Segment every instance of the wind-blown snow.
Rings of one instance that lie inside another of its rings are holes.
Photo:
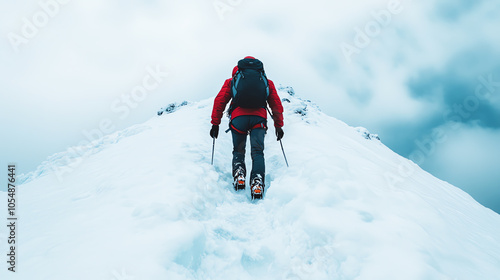
[[[252,202],[248,191],[237,193],[231,188],[231,136],[222,132],[227,120],[222,124],[221,133],[216,142],[214,167],[210,165],[212,141],[208,134],[213,100],[190,103],[169,114],[165,114],[82,147],[54,155],[34,173],[24,177],[26,184],[19,186],[18,273],[8,272],[5,266],[0,270],[1,279],[262,279],[499,279],[500,271],[500,216],[482,206],[461,190],[435,178],[390,150],[363,128],[353,128],[320,112],[316,105],[288,94],[286,87],[278,94],[285,99],[285,135],[283,142],[290,167],[286,166],[272,127],[266,138],[266,192],[264,201]],[[1,252],[7,252],[6,227],[1,226]],[[73,163],[59,177],[54,174],[69,161]],[[6,209],[5,199],[1,199],[1,209]]]

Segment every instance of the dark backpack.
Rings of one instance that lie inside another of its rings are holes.
[[[262,61],[256,59],[243,59],[238,62],[238,70],[233,77],[231,85],[233,102],[231,108],[233,109],[237,107],[248,108],[265,108],[267,105],[267,101],[269,94],[269,89],[268,80],[265,74]]]

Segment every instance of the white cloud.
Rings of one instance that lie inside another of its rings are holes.
[[[445,136],[446,141],[442,143],[434,143],[435,147],[435,152],[429,154],[423,165],[424,168],[434,170],[435,175],[442,179],[462,188],[474,197],[478,201],[498,211],[500,210],[500,203],[498,199],[500,196],[500,175],[497,170],[500,165],[500,149],[497,147],[500,142],[500,131],[483,128],[473,125],[471,126],[461,125],[455,128],[447,128]]]

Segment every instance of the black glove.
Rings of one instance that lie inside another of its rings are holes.
[[[284,132],[282,128],[280,127],[275,127],[276,132],[277,140],[278,141],[282,139],[284,135]]]
[[[219,129],[219,125],[213,125],[210,131],[210,135],[212,138],[216,138],[218,137]]]

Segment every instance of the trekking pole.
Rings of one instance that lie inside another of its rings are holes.
[[[281,139],[279,140],[280,142],[280,144],[284,157],[287,167],[289,167],[289,166],[285,153]],[[274,122],[274,116],[271,112],[267,106],[266,107],[266,108],[273,120]]]
[[[213,165],[214,154],[215,142],[215,137],[213,137],[213,141],[212,154],[211,165]]]
[[[284,157],[287,167],[289,167],[289,166],[285,153],[281,139],[280,138],[280,143],[281,147]]]

